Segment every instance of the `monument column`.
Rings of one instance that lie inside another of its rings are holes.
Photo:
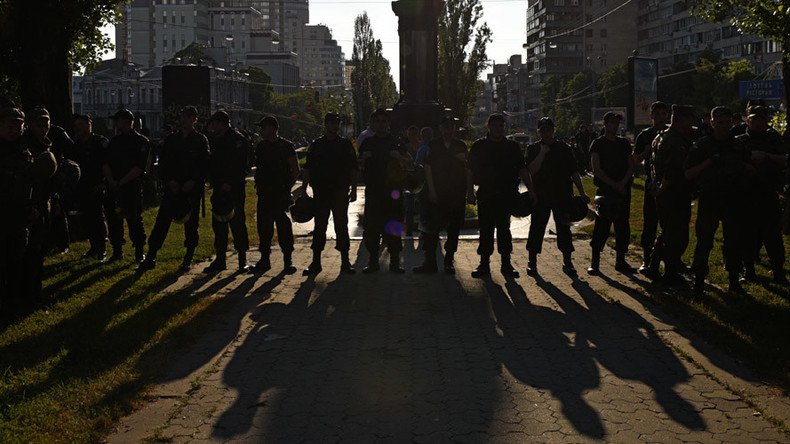
[[[392,2],[392,7],[399,20],[400,62],[400,79],[401,97],[393,107],[392,122],[392,131],[396,132],[411,125],[436,127],[446,110],[438,99],[438,19],[443,7],[443,0],[398,0]]]

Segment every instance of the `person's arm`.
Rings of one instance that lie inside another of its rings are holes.
[[[307,152],[305,165],[301,172],[302,182],[300,189],[301,194],[305,194],[308,186],[310,182],[310,170],[312,162],[312,155],[314,147],[314,143],[311,143],[309,147]]]
[[[535,191],[531,175],[528,168],[525,166],[519,170],[519,176],[528,189],[529,193],[529,196],[533,203],[537,203],[537,194]]]
[[[476,204],[476,198],[474,190],[474,180],[472,172],[468,167],[465,170],[466,175],[467,203],[472,204]]]
[[[541,143],[539,151],[536,157],[532,160],[528,162],[528,167],[530,174],[535,175],[541,169],[543,161],[544,161],[545,157],[549,150],[549,146],[545,144]]]
[[[703,171],[714,163],[712,158],[710,157],[699,163],[686,169],[684,173],[685,177],[688,181],[692,181],[696,180]]]
[[[429,200],[432,202],[438,202],[438,196],[436,191],[434,182],[433,178],[432,169],[430,164],[426,162],[424,165],[424,170],[426,185],[428,189]]]
[[[590,200],[585,191],[583,185],[580,174],[579,175],[578,171],[573,173],[571,177],[574,184],[575,185],[580,196],[584,199],[587,204]]]

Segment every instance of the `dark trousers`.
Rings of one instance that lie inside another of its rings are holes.
[[[25,300],[24,303],[32,306],[42,301],[42,292],[43,264],[45,255],[48,248],[48,239],[51,227],[49,216],[45,205],[38,205],[39,216],[29,225],[27,243],[22,260],[24,267],[23,275],[24,277],[23,292]]]
[[[745,220],[749,215],[743,211],[743,206],[729,197],[725,199],[707,198],[700,197],[695,228],[696,244],[692,266],[697,277],[702,279],[709,274],[709,261],[710,253],[713,248],[715,234],[721,222],[723,233],[723,249],[726,269],[732,274],[737,275],[743,267],[743,258],[749,247],[750,243],[748,237],[744,235],[743,229]]]
[[[214,246],[218,257],[224,258],[228,245],[228,240],[229,232],[233,234],[234,248],[239,253],[243,253],[249,250],[249,238],[246,224],[245,201],[245,196],[243,192],[234,196],[234,215],[230,221],[224,222],[212,218],[212,226],[215,236]]]
[[[750,238],[751,248],[747,260],[752,265],[764,245],[772,270],[783,270],[785,262],[785,252],[782,234],[782,210],[780,201],[776,192],[772,190],[763,190],[752,198],[752,222],[747,231]]]
[[[434,253],[438,247],[440,232],[445,229],[447,233],[447,239],[444,247],[446,255],[452,255],[457,251],[459,238],[465,215],[465,205],[462,199],[459,203],[447,203],[443,202],[431,203],[427,203],[428,207],[428,223],[422,232],[423,240],[423,250],[427,253]]]
[[[615,251],[620,254],[625,254],[628,250],[630,239],[630,188],[623,200],[618,212],[611,218],[599,215],[595,221],[591,243],[592,251],[599,253],[602,251],[610,234],[610,230],[614,225],[615,237]]]
[[[651,255],[653,247],[655,244],[658,226],[658,213],[655,198],[651,192],[647,189],[650,185],[646,183],[645,188],[643,206],[643,229],[640,241],[640,245],[644,252],[645,257],[645,261],[648,261]]]
[[[326,237],[330,212],[333,218],[336,240],[336,250],[347,255],[350,248],[350,239],[348,229],[349,188],[345,188],[337,189],[314,189],[315,215],[315,223],[311,248],[315,253],[319,253],[324,250],[326,242]]]
[[[105,213],[109,238],[110,242],[114,249],[119,249],[125,244],[124,233],[124,219],[128,226],[130,239],[133,245],[136,249],[143,248],[146,241],[146,237],[142,217],[143,198],[142,193],[142,189],[140,185],[128,185],[120,190],[114,195],[108,195],[105,205]]]
[[[363,241],[372,259],[378,257],[380,245],[383,241],[391,255],[398,255],[402,249],[402,242],[401,237],[403,230],[403,209],[402,192],[395,197],[396,193],[383,192],[367,188],[365,195],[365,208]]]
[[[565,254],[571,254],[574,250],[570,224],[563,212],[558,210],[556,206],[551,206],[540,203],[532,211],[528,239],[526,246],[527,251],[532,255],[536,255],[541,253],[546,229],[551,215],[553,214],[555,222],[555,226],[557,234],[557,245],[559,250]]]
[[[19,259],[25,257],[28,234],[26,228],[4,226],[0,228],[0,315],[18,313],[26,303],[25,280],[25,263]]]
[[[163,245],[172,223],[173,209],[169,203],[172,200],[163,199],[163,203],[160,207],[158,211],[154,226],[148,241],[149,251],[153,254],[162,248]],[[192,210],[190,218],[184,225],[185,240],[184,245],[187,250],[194,250],[199,245],[199,233],[198,233],[200,214],[199,208],[200,204],[200,194],[193,193],[188,196],[182,196],[190,201]],[[200,190],[202,193],[202,186]]]
[[[78,202],[82,223],[84,224],[91,250],[97,252],[104,252],[106,248],[107,229],[104,211],[104,198],[102,193],[98,193],[91,189],[87,189],[79,191],[78,198]]]
[[[294,239],[291,219],[287,216],[287,207],[279,204],[274,204],[265,196],[259,194],[257,205],[257,228],[259,236],[259,249],[264,257],[270,255],[271,251],[271,245],[274,233],[275,224],[276,226],[279,246],[284,254],[290,254],[294,249]]]
[[[480,256],[486,258],[492,255],[494,250],[494,234],[496,229],[497,245],[497,249],[501,256],[509,256],[512,252],[512,236],[510,230],[510,223],[511,217],[510,210],[507,204],[503,201],[491,199],[491,200],[478,200],[478,214],[480,237],[479,242],[479,246],[477,251]]]
[[[691,216],[691,198],[688,194],[682,193],[665,192],[656,196],[656,204],[661,232],[656,241],[653,254],[657,256],[656,260],[663,260],[665,264],[665,272],[669,274],[682,272],[682,257],[689,243],[689,227]]]
[[[70,247],[70,237],[68,219],[63,200],[59,195],[55,195],[50,199],[51,213],[50,211],[51,234],[51,243],[50,247],[54,246],[59,251],[63,251]]]

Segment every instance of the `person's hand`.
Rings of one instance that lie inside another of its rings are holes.
[[[186,193],[188,193],[192,191],[195,187],[195,181],[193,180],[187,180],[182,187],[182,191]]]
[[[172,180],[167,184],[168,189],[171,193],[175,194],[179,192],[180,188],[179,184],[176,181]]]
[[[226,192],[230,192],[232,188],[231,187],[229,184],[222,184],[220,188],[221,191]]]
[[[622,181],[615,183],[614,189],[618,194],[625,195],[625,183]]]

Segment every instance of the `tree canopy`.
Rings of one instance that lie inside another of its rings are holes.
[[[394,81],[390,72],[390,63],[383,55],[381,41],[374,37],[373,30],[368,16],[366,12],[355,18],[352,61],[353,69],[351,80],[356,128],[359,132],[367,122],[368,118],[376,108],[382,107],[387,108],[392,106],[397,99],[397,92]]]

